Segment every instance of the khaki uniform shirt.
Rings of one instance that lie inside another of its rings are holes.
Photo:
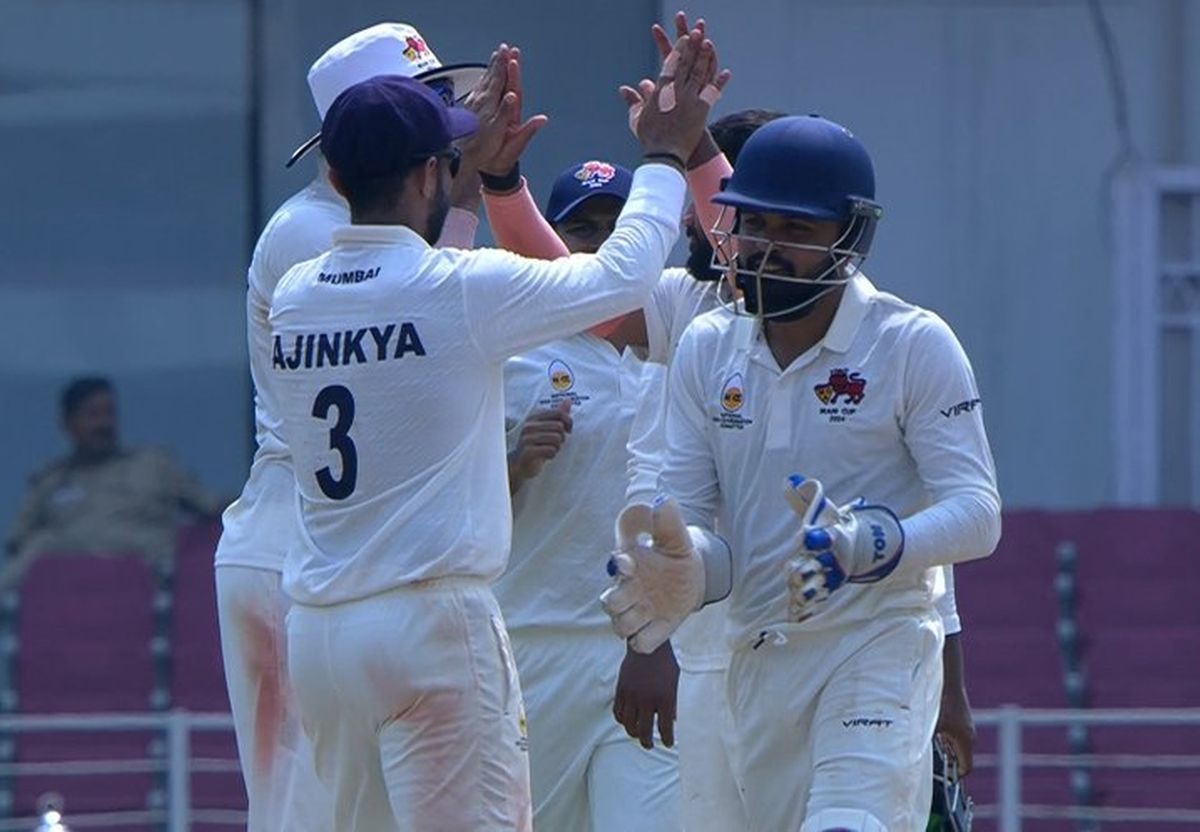
[[[6,568],[0,583],[9,584],[24,571],[33,559],[44,554],[76,554],[137,555],[153,565],[170,562],[174,554],[178,514],[181,509],[205,516],[216,516],[224,506],[223,498],[207,489],[164,450],[146,448],[119,451],[114,457],[98,464],[80,464],[69,458],[59,459],[34,475],[17,517],[10,545],[16,557]]]

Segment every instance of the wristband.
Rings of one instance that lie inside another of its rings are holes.
[[[677,168],[684,173],[687,169],[685,161],[676,154],[667,152],[661,152],[657,153],[648,153],[643,156],[644,162],[652,162],[669,164]]]
[[[496,193],[508,193],[519,188],[521,180],[519,162],[514,164],[511,170],[501,175],[496,175],[480,171],[479,174],[483,188],[488,191]]]

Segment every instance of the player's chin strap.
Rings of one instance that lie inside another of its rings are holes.
[[[866,258],[861,248],[868,231],[864,223],[850,222],[838,238],[830,245],[785,242],[740,233],[740,219],[735,211],[735,220],[730,224],[726,219],[726,212],[734,209],[723,205],[711,232],[715,243],[709,266],[715,270],[725,272],[728,283],[741,293],[746,286],[752,286],[759,306],[756,312],[750,313],[743,304],[725,304],[728,309],[738,315],[751,314],[762,319],[786,319],[794,317],[837,288],[845,285],[857,274]],[[774,273],[767,269],[773,252],[824,253],[827,264],[810,273],[800,276]],[[811,288],[809,292],[800,292],[803,298],[779,308],[767,310],[765,306],[768,293],[763,281],[775,281],[780,285]],[[739,248],[746,243],[754,245],[761,253],[758,265],[753,267],[745,266],[739,255]]]
[[[825,809],[806,819],[803,824],[800,832],[888,832],[887,827],[873,815],[866,811],[854,809]]]

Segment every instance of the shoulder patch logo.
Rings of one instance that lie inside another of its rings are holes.
[[[569,391],[574,385],[574,377],[572,372],[568,365],[562,360],[555,359],[548,365],[548,375],[551,386],[555,391],[560,393]]]
[[[744,383],[740,373],[735,373],[726,382],[722,390],[721,403],[723,409],[730,413],[739,411],[744,403]]]
[[[741,430],[753,424],[753,420],[743,414],[747,404],[745,386],[743,376],[740,372],[736,372],[729,376],[722,387],[719,400],[720,408],[716,415],[712,416],[712,421],[720,428],[735,430]]]

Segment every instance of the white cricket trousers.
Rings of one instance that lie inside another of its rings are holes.
[[[607,630],[589,632],[536,629],[514,630],[512,638],[528,714],[534,819],[536,832],[676,832],[680,830],[678,765],[676,752],[657,743],[653,750],[644,749],[614,720],[613,707],[616,680],[626,644]]]
[[[734,775],[733,748],[736,742],[726,692],[726,669],[689,670],[681,668],[678,685],[676,735],[679,759],[679,776],[681,789],[683,832],[745,832],[747,825],[740,791]]]
[[[853,815],[871,814],[890,832],[924,832],[932,796],[932,738],[940,705],[943,633],[941,619],[932,609],[882,615],[879,620],[823,631],[781,625],[737,648],[728,675],[729,700],[738,741],[735,747],[735,773],[742,788],[749,827],[754,832],[810,832],[817,825],[804,822],[830,810],[844,810]]]
[[[216,567],[217,601],[224,669],[249,807],[248,832],[277,832],[284,829],[300,832],[328,832],[332,827],[330,796],[317,777],[313,763],[311,747],[302,728],[293,689],[288,674],[285,615],[291,602],[282,590],[279,571],[230,565]]]
[[[287,618],[291,669],[304,727],[313,744],[317,772],[333,793],[334,828],[339,832],[529,832],[531,825],[528,758],[520,684],[500,610],[488,584],[481,579],[447,578],[406,586],[364,599],[326,607],[294,604]]]

